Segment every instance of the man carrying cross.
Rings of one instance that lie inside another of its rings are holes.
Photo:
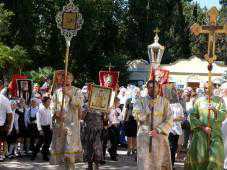
[[[208,62],[208,83],[204,85],[205,96],[196,99],[194,106],[194,111],[191,113],[190,118],[191,129],[193,132],[193,136],[191,145],[188,153],[187,158],[185,165],[185,170],[222,170],[224,161],[224,148],[221,130],[222,121],[225,119],[226,114],[226,110],[225,105],[222,99],[216,96],[214,97],[212,92],[213,86],[211,80],[212,63],[216,60],[215,49],[215,37],[217,33],[227,34],[227,25],[223,26],[219,26],[216,24],[218,11],[214,6],[208,13],[210,21],[210,25],[200,26],[198,24],[194,24],[191,29],[194,34],[198,35],[202,33],[206,33],[209,35],[208,46],[208,52],[205,56],[205,58]]]
[[[222,136],[221,129],[222,122],[225,118],[226,113],[225,106],[222,99],[214,95],[211,98],[211,104],[208,103],[208,83],[206,83],[204,89],[206,95],[199,98],[195,100],[194,109],[190,116],[190,121],[191,129],[193,132],[193,136],[191,145],[188,153],[187,158],[185,165],[186,170],[223,170],[224,154],[224,148]],[[211,111],[210,122],[210,127],[208,127],[208,109],[212,110]],[[210,141],[208,139],[210,135]]]

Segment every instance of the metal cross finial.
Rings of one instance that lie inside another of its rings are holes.
[[[160,31],[158,27],[154,30],[155,35],[156,34],[157,35]]]
[[[110,72],[112,67],[113,68],[112,64],[110,62],[109,66],[109,70]]]
[[[155,43],[158,43],[159,39],[158,33],[161,31],[157,28],[154,30],[155,35],[154,40]]]

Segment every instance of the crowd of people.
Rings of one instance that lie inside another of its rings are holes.
[[[185,162],[185,168],[189,170],[193,169],[200,170],[208,169],[213,170],[222,170],[224,165],[224,147],[223,138],[227,136],[222,134],[222,124],[225,120],[227,113],[225,108],[227,95],[227,86],[225,82],[222,86],[217,86],[213,89],[213,93],[209,104],[208,89],[208,83],[204,84],[204,88],[193,89],[190,87],[183,89],[177,89],[174,84],[167,84],[161,88],[156,82],[148,81],[146,85],[142,87],[138,87],[131,85],[119,88],[114,97],[113,103],[108,112],[90,109],[88,106],[89,96],[87,84],[81,89],[72,86],[73,76],[69,75],[67,79],[67,85],[65,88],[57,87],[52,94],[48,92],[40,92],[38,87],[34,87],[29,104],[26,104],[25,99],[21,98],[12,98],[4,94],[4,90],[3,82],[0,80],[0,111],[0,162],[7,158],[11,159],[20,156],[30,156],[30,160],[35,160],[38,153],[42,153],[44,161],[50,161],[51,164],[63,165],[66,170],[74,169],[74,163],[84,161],[88,163],[88,169],[98,169],[100,164],[105,164],[106,154],[108,152],[111,160],[118,161],[118,157],[117,150],[121,147],[127,147],[127,156],[131,157],[137,161],[139,170],[149,170],[153,169],[168,170],[174,169],[174,164],[176,160]]]

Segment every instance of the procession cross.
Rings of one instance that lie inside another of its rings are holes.
[[[69,53],[71,41],[73,37],[77,35],[77,33],[82,27],[83,22],[84,22],[81,14],[78,7],[74,5],[73,0],[69,0],[69,3],[64,6],[63,5],[63,10],[59,12],[58,13],[56,16],[57,27],[61,30],[61,34],[65,37],[66,45],[66,50],[64,62],[65,62],[64,77],[63,86],[63,90],[66,86],[66,84],[68,73],[69,54]],[[63,92],[61,109],[61,113],[63,111],[65,99],[65,93]]]
[[[212,73],[211,75],[212,69],[212,65],[217,58],[216,53],[215,55],[216,36],[218,34],[227,34],[227,24],[226,24],[223,26],[221,26],[217,25],[217,21],[218,11],[216,7],[212,7],[208,12],[209,20],[209,25],[205,25],[201,26],[199,24],[195,23],[191,28],[192,33],[194,33],[196,37],[197,36],[200,34],[208,34],[208,50],[207,54],[205,54],[204,58],[207,60],[208,64],[208,103],[211,104],[212,86],[211,79]],[[211,112],[209,108],[208,110],[208,127],[210,127],[211,126],[210,121],[210,116]],[[208,143],[210,139],[210,135],[208,138]]]

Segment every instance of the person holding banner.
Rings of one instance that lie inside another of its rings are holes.
[[[84,120],[83,124],[84,124],[81,136],[81,141],[83,145],[84,153],[84,161],[88,163],[88,170],[98,170],[99,168],[99,163],[102,163],[104,160],[102,141],[103,123],[104,113],[98,110],[94,110],[89,108],[88,103],[88,99],[84,99],[87,103],[84,103],[83,110],[83,114],[82,119]],[[88,97],[88,94],[84,96]],[[94,162],[94,167],[93,165]]]
[[[205,96],[197,98],[194,105],[194,109],[190,116],[191,131],[193,131],[193,135],[191,145],[188,152],[187,159],[185,165],[185,170],[223,170],[224,158],[224,147],[221,129],[222,123],[226,116],[226,110],[225,105],[223,101],[220,97],[214,96],[211,97],[211,105],[208,104],[208,83],[204,85]],[[212,110],[211,111],[210,118],[210,127],[208,121],[208,109]],[[213,85],[212,88],[213,90]]]
[[[83,97],[80,89],[75,87],[71,85],[73,80],[73,75],[70,73],[68,73],[66,79],[66,86],[63,88],[58,88],[54,93],[52,99],[53,123],[52,125],[53,129],[53,134],[51,146],[51,156],[50,163],[59,165],[63,164],[66,170],[75,170],[74,164],[76,159],[80,159],[82,149],[80,137],[80,124],[79,120],[81,116],[81,114],[83,103]],[[63,93],[65,96],[64,102],[64,106],[62,109],[62,101]],[[64,75],[64,71],[58,74]]]
[[[169,130],[172,126],[173,122],[172,117],[170,110],[170,105],[168,100],[164,97],[158,95],[158,84],[157,80],[153,85],[153,80],[149,80],[147,83],[147,88],[148,92],[147,96],[141,98],[137,100],[133,107],[133,116],[137,119],[139,126],[137,137],[137,162],[139,170],[171,170],[172,168],[171,161],[171,157],[168,139]],[[151,121],[151,117],[153,113],[153,129],[150,129]],[[150,143],[150,138],[152,138],[151,146]],[[149,151],[149,147],[151,147],[151,151]]]

